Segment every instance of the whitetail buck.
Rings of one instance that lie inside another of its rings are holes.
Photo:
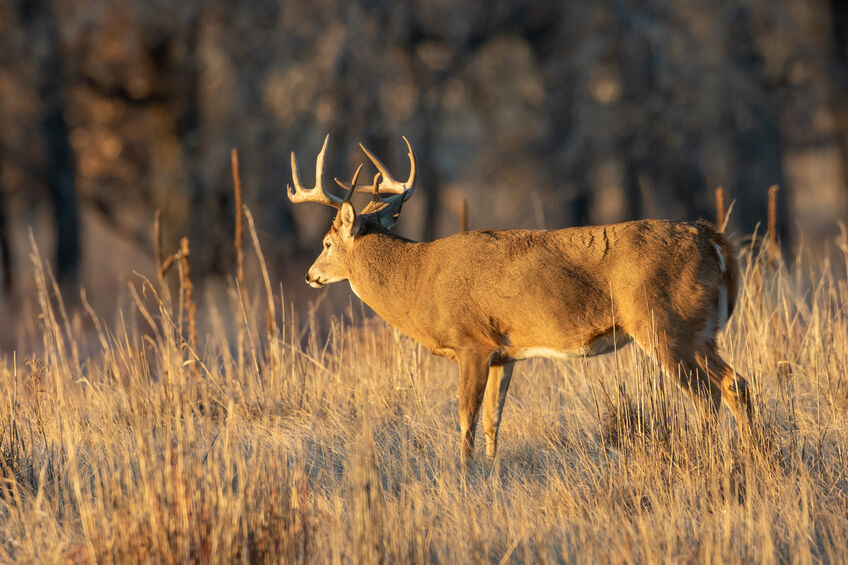
[[[487,457],[495,457],[500,420],[515,361],[533,357],[563,358],[604,354],[633,340],[686,389],[710,422],[715,418],[723,398],[741,425],[751,412],[746,384],[717,353],[715,337],[734,309],[738,273],[734,250],[710,224],[649,220],[547,231],[487,230],[464,232],[430,242],[415,242],[391,233],[403,204],[413,194],[417,161],[407,139],[411,174],[404,183],[394,179],[379,158],[360,146],[379,171],[371,185],[357,185],[361,164],[350,184],[335,180],[347,190],[345,199],[327,192],[323,184],[323,164],[328,136],[317,158],[315,187],[303,188],[294,153],[291,157],[293,187],[287,187],[291,203],[316,202],[339,209],[332,226],[323,239],[323,251],[307,272],[306,280],[313,288],[348,279],[353,292],[394,327],[422,343],[432,352],[457,362],[460,373],[459,408],[463,463],[471,456],[479,407],[482,403]],[[349,200],[354,191],[373,193],[372,201],[358,215]]]

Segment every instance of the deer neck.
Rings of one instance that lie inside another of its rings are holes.
[[[399,310],[412,302],[420,264],[421,244],[389,234],[377,232],[364,235],[356,240],[349,259],[349,284],[356,295],[389,323],[402,314]]]

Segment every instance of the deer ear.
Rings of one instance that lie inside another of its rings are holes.
[[[341,223],[341,229],[343,234],[347,237],[354,238],[358,234],[359,228],[359,219],[352,204],[346,201],[342,205],[339,211],[339,219]]]

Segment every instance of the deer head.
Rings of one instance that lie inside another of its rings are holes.
[[[346,190],[345,197],[340,197],[327,191],[323,185],[324,159],[329,137],[328,133],[316,160],[315,184],[311,189],[302,186],[294,151],[291,155],[291,162],[293,186],[287,186],[287,193],[291,203],[315,202],[336,208],[338,211],[331,227],[324,237],[322,252],[307,272],[306,282],[317,289],[326,284],[345,280],[349,277],[351,252],[356,238],[372,229],[387,230],[394,226],[399,216],[403,203],[410,198],[413,192],[416,173],[416,161],[411,145],[404,136],[410,162],[410,175],[404,183],[394,179],[382,161],[361,144],[361,148],[378,170],[371,184],[358,185],[357,183],[363,164],[357,168],[350,183],[346,183],[336,178],[336,183]],[[353,192],[371,192],[372,199],[361,212],[357,213],[350,200]]]

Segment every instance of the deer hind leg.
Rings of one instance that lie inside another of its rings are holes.
[[[483,423],[486,436],[486,455],[489,460],[494,459],[497,451],[497,438],[504,404],[511,379],[514,366],[514,360],[503,365],[490,367],[488,377],[483,404]]]
[[[466,467],[473,453],[475,430],[480,406],[483,399],[488,378],[489,366],[488,355],[475,351],[461,353],[458,358],[460,377],[459,411],[461,435],[462,439],[461,456],[462,466]]]

